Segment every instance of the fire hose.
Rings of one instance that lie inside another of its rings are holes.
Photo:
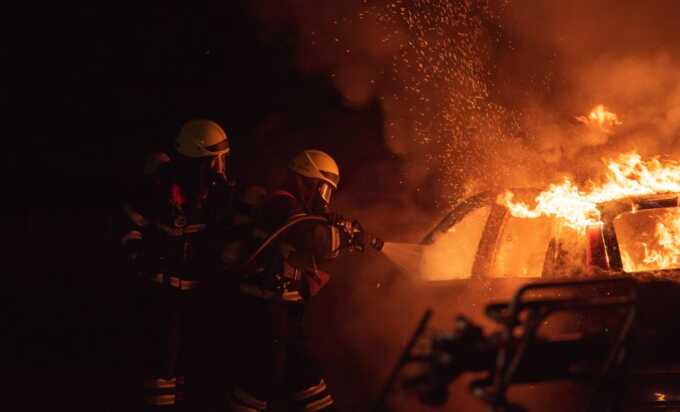
[[[329,219],[323,216],[311,215],[305,215],[290,220],[280,227],[266,238],[254,252],[249,257],[243,265],[247,266],[253,262],[262,251],[281,235],[299,223],[307,222],[330,223]],[[350,241],[351,242],[355,239],[357,235],[361,233],[366,234],[366,233],[358,222],[354,221],[349,225],[340,225],[349,235]],[[379,252],[385,243],[382,240],[376,237],[369,235],[368,240],[366,243]],[[360,247],[359,249],[363,251]]]

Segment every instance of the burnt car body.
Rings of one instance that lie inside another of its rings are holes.
[[[680,194],[674,193],[628,197],[599,204],[602,224],[588,228],[584,236],[568,229],[557,219],[549,218],[529,219],[512,216],[509,210],[497,202],[498,192],[485,192],[471,197],[458,204],[423,238],[424,260],[428,259],[428,247],[433,250],[435,262],[438,255],[467,261],[463,264],[455,262],[450,270],[436,261],[434,265],[424,264],[422,277],[435,287],[455,288],[462,285],[475,288],[481,284],[485,286],[487,300],[496,298],[494,291],[510,280],[515,285],[538,280],[580,279],[606,276],[629,277],[637,280],[636,322],[626,384],[620,388],[627,401],[625,410],[636,411],[659,410],[680,410],[680,285],[677,281],[680,270],[674,265],[663,267],[641,264],[637,246],[652,236],[655,223],[667,212],[677,210]],[[526,189],[512,191],[528,199],[537,196],[538,190]],[[472,242],[467,248],[456,248],[456,242]],[[589,313],[580,325],[597,317]],[[435,268],[434,273],[427,273],[428,267]],[[615,291],[601,290],[606,295]]]

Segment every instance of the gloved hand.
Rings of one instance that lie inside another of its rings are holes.
[[[365,251],[368,246],[378,251],[381,251],[384,245],[383,241],[372,234],[367,232],[357,220],[352,220],[347,227],[348,229],[345,236],[346,238],[345,242],[348,249],[352,250]]]
[[[341,241],[342,247],[351,250],[364,251],[369,244],[378,250],[382,248],[382,242],[366,232],[358,220],[349,218],[335,212],[328,212],[326,215],[331,225],[338,227],[341,231]],[[379,247],[374,245],[376,241],[380,243]]]
[[[365,247],[367,237],[360,223],[356,220],[345,220],[342,225],[336,226],[340,229],[341,245],[342,248],[352,251],[358,250],[359,251],[363,251]]]

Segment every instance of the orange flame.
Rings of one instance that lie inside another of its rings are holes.
[[[680,212],[676,210],[665,213],[663,220],[657,223],[655,234],[657,245],[650,246],[643,243],[645,256],[643,260],[645,264],[657,267],[677,267],[680,263]]]
[[[532,218],[543,216],[557,217],[564,220],[565,224],[584,234],[587,226],[601,224],[601,215],[597,207],[599,203],[632,196],[648,195],[661,193],[680,192],[680,162],[661,162],[657,157],[644,161],[636,151],[620,155],[618,159],[606,161],[608,171],[600,183],[589,182],[587,190],[581,190],[570,180],[565,178],[562,183],[551,185],[536,197],[536,206],[532,208],[525,203],[514,201],[514,194],[509,190],[498,197],[498,203],[507,207],[513,216]]]
[[[604,105],[600,104],[600,105],[595,106],[587,116],[577,116],[576,120],[590,127],[606,133],[611,133],[615,127],[620,125],[623,123],[618,120],[618,115],[608,111]]]

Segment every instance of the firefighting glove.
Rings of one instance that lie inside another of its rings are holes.
[[[326,215],[330,224],[340,229],[341,243],[341,248],[351,250],[364,251],[367,244],[371,242],[372,237],[368,234],[367,234],[358,220],[352,219],[335,212],[328,212]]]
[[[360,223],[356,220],[351,221],[347,220],[340,225],[336,225],[340,232],[341,248],[353,251],[357,250],[362,252],[364,249],[366,235]]]

